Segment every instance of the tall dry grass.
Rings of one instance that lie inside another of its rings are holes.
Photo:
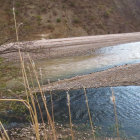
[[[31,58],[29,54],[28,56],[29,62],[26,67],[26,64],[24,60],[23,55],[20,50],[20,48],[18,48],[20,60],[21,68],[22,73],[23,81],[24,86],[26,95],[26,99],[0,99],[0,101],[18,102],[22,102],[28,109],[30,114],[31,122],[32,123],[35,134],[37,140],[41,140],[39,128],[39,123],[38,116],[40,115],[43,126],[43,130],[44,134],[43,139],[46,140],[50,138],[51,137],[51,139],[56,140],[57,138],[55,127],[54,112],[53,100],[52,96],[52,92],[50,90],[51,104],[52,109],[51,111],[51,115],[50,115],[47,104],[46,96],[41,87],[42,81],[42,72],[40,72],[41,79],[41,83],[39,80],[39,76],[34,62]],[[35,91],[34,79],[36,80],[37,84],[45,109],[47,116],[48,121],[48,125],[50,126],[53,136],[53,137],[49,136],[46,131],[45,124],[42,112],[39,101],[37,97],[37,93],[33,92]],[[95,140],[95,132],[89,107],[87,95],[86,90],[87,89],[83,88],[84,92],[87,109],[93,136],[93,140]],[[74,140],[74,135],[72,121],[71,115],[70,100],[70,96],[68,90],[67,92],[67,100],[68,104],[69,120],[70,124],[71,136],[72,140]],[[118,139],[120,139],[119,132],[117,115],[115,102],[115,98],[113,88],[112,90],[112,94],[114,106],[114,111],[115,115],[116,125]],[[1,136],[0,139],[1,140],[10,140],[10,139],[2,123],[0,121],[0,125],[2,128],[3,132],[0,131]],[[18,43],[19,39],[18,30],[19,26],[17,26],[16,16],[15,12],[15,8],[13,6],[13,14],[15,26],[16,40]],[[39,108],[39,112],[37,111],[37,107]],[[27,68],[28,70],[28,75],[27,72]]]
[[[85,99],[88,112],[88,114],[89,118],[92,131],[93,136],[93,140],[95,140],[95,134],[94,125],[93,124],[91,115],[89,107],[87,95],[86,90],[87,89],[83,87],[84,91]]]
[[[72,125],[71,113],[70,100],[70,96],[68,90],[67,92],[67,102],[69,115],[70,126],[71,132],[71,136],[72,140],[74,140],[74,137]]]
[[[115,120],[116,130],[117,135],[118,139],[119,140],[120,140],[119,129],[119,125],[118,120],[116,107],[115,96],[113,88],[111,88],[112,96],[112,100],[114,107]]]
[[[1,134],[0,140],[10,140],[9,136],[8,136],[7,131],[5,129],[1,121],[0,121],[0,125],[2,129],[0,130],[0,134]],[[3,132],[2,131],[3,130]],[[4,132],[4,133],[3,133]]]

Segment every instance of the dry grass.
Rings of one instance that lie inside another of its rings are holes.
[[[88,112],[90,123],[92,131],[93,136],[93,140],[95,140],[95,134],[94,125],[93,124],[91,115],[89,107],[88,100],[86,92],[86,89],[84,88],[83,87],[84,91],[85,99]]]
[[[0,125],[2,128],[2,130],[0,130],[0,134],[1,134],[0,140],[10,140],[10,139],[1,121],[0,120]],[[3,129],[4,133],[2,131]]]
[[[41,120],[43,125],[44,133],[43,139],[46,140],[50,138],[54,140],[58,139],[57,138],[55,127],[54,114],[54,109],[53,102],[52,93],[50,90],[51,104],[52,109],[51,111],[51,115],[50,115],[47,104],[46,96],[41,87],[42,79],[42,72],[40,72],[41,79],[41,83],[39,80],[39,76],[36,70],[36,67],[34,62],[31,58],[29,54],[28,56],[29,62],[27,66],[26,65],[23,58],[23,53],[22,55],[19,48],[19,53],[21,68],[23,79],[24,86],[26,95],[26,99],[25,100],[21,99],[0,99],[0,101],[6,102],[4,101],[13,102],[22,102],[28,109],[30,114],[31,122],[33,126],[36,137],[37,140],[41,140],[39,129],[39,123],[38,118],[39,114],[41,116]],[[36,93],[33,93],[33,89],[35,88],[34,83],[34,79],[36,80],[37,84],[45,109],[47,116],[48,121],[48,125],[50,126],[53,136],[54,137],[48,136],[50,135],[46,133],[45,128],[45,123],[43,117],[41,108]],[[76,139],[74,137],[73,126],[71,117],[70,98],[69,92],[67,90],[67,100],[68,104],[69,120],[70,124],[71,136],[72,140]],[[93,135],[93,139],[95,140],[95,132],[89,107],[88,100],[86,93],[86,89],[84,88],[85,99],[87,107],[90,123]],[[113,99],[115,116],[117,133],[118,139],[120,139],[119,134],[118,122],[117,115],[116,111],[115,98],[113,90],[112,91],[112,95]],[[10,140],[10,139],[4,127],[0,121],[0,125],[2,128],[3,132],[0,132],[1,136],[0,135],[0,140]],[[13,13],[15,25],[16,39],[18,43],[19,40],[18,31],[19,25],[17,28],[17,24],[15,12],[15,8],[13,6]],[[26,67],[28,68],[29,74],[28,76]],[[40,112],[37,111],[37,107],[38,105],[39,111]],[[31,84],[29,81],[30,78]],[[52,114],[52,118],[51,116]]]
[[[67,90],[67,102],[69,115],[70,125],[71,132],[71,136],[72,140],[74,140],[74,136],[72,127],[72,123],[71,114],[70,101],[70,96]]]
[[[113,88],[111,88],[112,94],[112,101],[114,106],[114,110],[115,118],[116,129],[118,140],[120,140],[119,130],[118,121],[117,113],[116,109],[116,105],[114,92]]]

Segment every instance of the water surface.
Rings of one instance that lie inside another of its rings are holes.
[[[116,99],[116,105],[117,115],[119,123],[119,129],[121,136],[131,137],[135,137],[138,140],[140,139],[140,86],[128,86],[124,87],[113,87],[114,92]],[[105,88],[93,88],[87,89],[87,96],[89,104],[89,108],[91,113],[92,119],[94,123],[97,127],[101,127],[100,135],[113,136],[115,131],[114,132],[115,126],[115,118],[113,104],[112,99],[111,101],[112,93],[109,86]],[[89,118],[83,90],[73,90],[71,91],[70,92],[71,108],[72,122],[76,124],[89,124]],[[66,92],[59,91],[59,93],[57,90],[57,94],[53,95],[54,105],[54,109],[55,119],[56,121],[69,122],[67,101]],[[48,95],[48,101],[50,97]]]
[[[92,55],[88,56],[79,56],[73,57],[63,58],[48,60],[44,60],[37,63],[38,69],[42,69],[40,70],[42,71],[44,80],[49,79],[54,80],[68,78],[78,75],[89,74],[89,73],[99,71],[110,68],[114,66],[132,63],[135,63],[140,62],[140,42],[137,42],[133,43],[123,44],[116,46],[112,46],[99,49],[95,51]]]

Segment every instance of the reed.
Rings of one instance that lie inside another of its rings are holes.
[[[25,67],[23,58],[20,51],[20,48],[18,48],[20,59],[21,66],[23,79],[24,81],[25,90],[27,98],[28,105],[30,103],[29,100],[30,97],[31,101],[31,105],[32,105],[29,109],[30,114],[31,118],[34,128],[36,136],[36,139],[39,140],[40,140],[39,127],[37,112],[35,103],[34,96],[32,93],[32,90],[30,88],[28,79]],[[14,4],[13,7],[13,13],[15,25],[16,38],[17,42],[19,41],[18,30],[16,18]],[[37,75],[35,75],[37,80],[38,80],[37,77]],[[47,113],[49,117],[49,112],[47,112]],[[31,59],[30,57],[30,61],[31,63]],[[44,98],[43,96],[43,100],[44,102]],[[33,70],[34,72],[36,71],[34,70]],[[41,92],[41,87],[40,90]],[[32,68],[34,68],[33,66]]]
[[[89,107],[87,95],[86,90],[87,89],[83,87],[84,91],[85,99],[88,112],[88,114],[89,118],[92,131],[93,136],[93,140],[95,140],[95,134],[94,125],[93,124],[91,115]]]
[[[111,87],[112,96],[112,100],[114,107],[115,121],[116,127],[116,131],[118,139],[119,140],[120,140],[119,129],[118,120],[116,106],[115,97],[113,88]]]
[[[2,135],[2,140],[10,140],[10,139],[8,135],[1,121],[0,120],[0,125],[2,128],[3,132],[0,130],[0,134]],[[4,134],[2,133],[4,132]],[[0,139],[1,139],[1,138],[0,137]]]
[[[74,138],[72,126],[72,122],[71,115],[70,102],[70,96],[68,90],[67,93],[67,103],[68,107],[69,117],[70,124],[71,134],[72,140],[74,140]]]
[[[51,102],[51,113],[53,122],[55,125],[54,114],[54,110],[53,99],[52,94],[53,96],[52,91],[53,90],[50,90],[50,94]],[[48,84],[50,84],[50,80],[48,80]]]
[[[30,55],[28,55],[29,59],[30,62],[32,67],[33,73],[35,76],[35,78],[37,82],[40,94],[41,94],[41,96],[45,109],[45,110],[47,114],[48,120],[53,132],[53,136],[54,140],[56,140],[56,136],[55,127],[50,115],[49,111],[48,110],[46,98],[44,93],[41,87],[38,76],[35,66],[35,64],[31,58]]]
[[[41,118],[41,120],[43,125],[44,133],[44,137],[43,135],[44,139],[45,140],[47,140],[47,134],[45,130],[46,130],[45,126],[45,122],[44,121],[42,112],[39,102],[36,91],[34,94],[35,98],[35,100],[37,103],[38,109],[39,107],[39,111]],[[34,89],[35,89],[35,85],[34,85],[32,72],[30,68],[30,66],[28,66],[29,73],[31,81],[32,87]]]
[[[29,111],[32,124],[35,132],[36,138],[37,140],[41,140],[41,138],[39,130],[39,124],[38,115],[41,115],[41,120],[43,124],[44,134],[43,139],[46,140],[48,139],[48,136],[46,132],[45,124],[42,112],[37,95],[37,93],[32,91],[35,89],[34,80],[35,79],[37,83],[38,88],[44,105],[47,116],[48,121],[48,125],[50,126],[53,133],[53,140],[57,140],[55,127],[54,110],[53,100],[52,91],[50,91],[51,107],[51,115],[50,115],[48,108],[45,94],[42,89],[41,86],[42,84],[43,86],[42,73],[40,70],[41,81],[40,83],[39,78],[34,61],[32,59],[28,53],[29,64],[27,68],[28,68],[29,72],[29,77],[27,73],[26,67],[23,56],[20,50],[20,48],[18,48],[19,55],[20,59],[21,68],[23,80],[26,95],[26,99],[25,100],[21,99],[0,99],[0,101],[9,102],[21,102],[27,107]],[[90,110],[87,96],[86,88],[83,87],[84,91],[85,98],[88,114],[92,131],[93,136],[93,140],[97,139],[95,137],[95,135],[94,124],[93,124]],[[67,91],[67,103],[68,107],[69,119],[71,135],[72,140],[74,140],[73,124],[72,123],[71,113],[70,98],[69,91]],[[118,139],[120,140],[119,131],[117,114],[116,107],[114,92],[112,88],[111,88],[114,107],[115,119],[117,135]],[[18,29],[20,25],[20,23],[18,26],[16,18],[15,9],[13,5],[13,13],[15,29],[16,36],[16,40],[18,43],[19,39]],[[10,140],[10,139],[2,123],[0,121],[0,125],[2,128],[3,132],[0,131],[1,136],[0,139],[1,140]],[[36,102],[39,109],[39,114],[38,114],[36,106]],[[31,81],[32,88],[30,85],[30,82],[28,81]],[[47,82],[50,84],[50,81]]]

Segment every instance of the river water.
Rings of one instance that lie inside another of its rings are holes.
[[[42,61],[38,66],[42,71],[44,75],[44,80],[47,78],[53,80],[68,78],[72,77],[76,75],[81,75],[106,69],[116,66],[121,65],[140,62],[140,42],[134,42],[136,43],[123,44],[116,46],[106,47],[98,50],[90,56],[81,56],[77,57],[60,59],[56,59],[49,61]],[[116,103],[117,115],[119,123],[119,130],[122,137],[134,138],[138,140],[140,139],[140,86],[129,86],[123,87],[113,87],[116,99]],[[109,86],[105,88],[87,89],[87,95],[92,118],[94,125],[101,128],[99,134],[107,136],[113,136],[115,127],[115,117],[114,112],[113,103],[111,99],[112,94]],[[89,119],[83,90],[72,90],[70,92],[72,121],[76,124],[83,124],[89,123]],[[68,112],[66,92],[64,91],[57,91],[53,98],[54,100],[54,111],[56,121],[68,122]]]
[[[140,86],[128,86],[124,87],[113,87],[114,93],[116,100],[116,106],[119,128],[120,133],[121,137],[134,138],[138,140],[140,139]],[[115,122],[114,105],[111,98],[112,97],[112,93],[110,87],[106,87],[104,88],[100,88],[94,89],[96,88],[86,89],[89,106],[89,107],[94,125],[101,128],[100,132],[100,135],[107,136],[114,136],[115,130]],[[73,90],[69,92],[70,96],[71,104],[70,102],[71,108],[72,122],[75,124],[89,124],[89,129],[91,129],[90,126],[88,112],[86,104],[85,99],[84,91],[82,89],[80,90]],[[65,91],[57,91],[53,96],[53,100],[55,100],[54,105],[54,112],[55,120],[59,122],[69,122],[67,100],[67,96]],[[50,97],[48,95],[48,102]],[[48,106],[51,106],[51,102],[50,105]]]

